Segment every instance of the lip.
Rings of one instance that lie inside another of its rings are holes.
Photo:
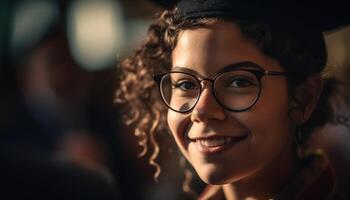
[[[244,134],[246,135],[238,136],[212,136],[204,137],[188,138],[190,142],[192,142],[195,146],[197,150],[201,153],[205,155],[212,155],[216,154],[221,153],[235,146],[239,143],[247,139],[249,134]],[[221,139],[221,143],[217,141]],[[225,142],[222,141],[225,140]]]

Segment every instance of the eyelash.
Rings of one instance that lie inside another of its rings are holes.
[[[228,86],[230,87],[234,81],[245,81],[243,82],[250,84],[247,86],[255,85],[256,85],[255,83],[248,78],[246,77],[233,77],[235,78],[231,78],[228,82],[227,86]],[[238,86],[233,86],[236,87]],[[246,87],[246,86],[242,86],[245,87]]]
[[[195,87],[189,89],[196,89],[195,86],[196,84],[190,81],[183,80],[179,80],[181,81],[177,81],[174,85],[174,88],[178,88],[182,90],[190,90],[188,89],[184,89],[180,87],[184,84],[193,84],[190,86],[194,86]]]

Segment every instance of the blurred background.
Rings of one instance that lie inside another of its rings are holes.
[[[155,169],[148,165],[148,157],[137,158],[142,149],[138,145],[136,138],[122,122],[121,106],[113,103],[114,92],[116,88],[117,63],[136,48],[146,34],[147,28],[161,8],[149,1],[139,0],[0,0],[0,7],[0,89],[0,144],[1,154],[0,163],[1,185],[8,185],[0,190],[9,192],[1,194],[0,199],[5,199],[6,195],[10,195],[10,199],[17,197],[52,199],[169,199],[191,199],[190,195],[183,193],[182,188],[184,176],[174,150],[167,147],[159,159],[162,169],[162,173],[157,183],[152,179]],[[329,54],[329,66],[336,71],[336,75],[348,85],[350,61],[350,26],[325,33]],[[203,184],[194,176],[193,189],[202,188]],[[172,146],[172,140],[168,143]]]

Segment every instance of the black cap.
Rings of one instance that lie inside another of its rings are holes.
[[[278,33],[285,36],[287,35],[293,40],[293,44],[302,52],[308,52],[312,65],[305,66],[304,60],[296,57],[292,59],[283,55],[278,55],[280,57],[275,57],[286,69],[290,73],[302,74],[307,75],[320,72],[325,66],[327,58],[327,53],[324,38],[322,32],[334,30],[350,23],[350,15],[347,10],[348,7],[340,0],[334,0],[325,2],[325,0],[304,0],[306,1],[296,0],[176,0],[152,0],[164,3],[166,2],[166,9],[178,8],[179,17],[183,19],[214,18],[227,18],[235,20],[246,20],[254,22],[261,22],[269,26],[274,33]],[[282,42],[271,48],[278,49],[285,44]],[[272,57],[277,55],[271,55]]]
[[[151,0],[166,8],[172,8],[176,6],[184,19],[208,17],[228,17],[238,19],[252,19],[258,21],[268,22],[269,24],[290,25],[294,24],[304,28],[306,27],[323,31],[328,31],[346,25],[350,23],[350,16],[348,8],[343,1],[339,0],[326,1],[322,0],[310,0],[306,1],[290,0]]]
[[[179,0],[149,0],[149,1],[154,3],[161,7],[168,9],[171,9],[175,6],[178,1],[179,3]]]

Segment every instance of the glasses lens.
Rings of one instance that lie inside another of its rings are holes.
[[[230,109],[240,111],[238,110],[243,110],[247,109],[253,105],[258,97],[259,93],[259,82],[256,76],[252,73],[248,71],[240,70],[237,70],[224,73],[217,78],[214,86],[217,99],[221,104]]]
[[[177,72],[174,72],[164,75],[160,85],[161,93],[163,99],[168,106],[174,110],[181,112],[185,112],[191,109],[195,104],[198,98],[200,93],[200,89],[198,81],[192,76],[184,73]]]

